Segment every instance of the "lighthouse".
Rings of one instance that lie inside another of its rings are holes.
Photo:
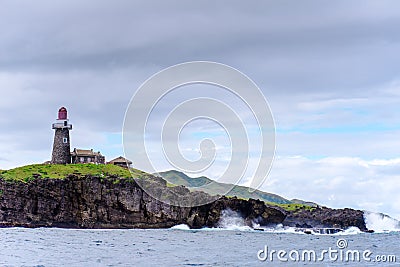
[[[72,130],[72,126],[73,125],[69,124],[67,109],[65,107],[61,107],[58,112],[58,117],[55,123],[52,124],[52,127],[55,131],[51,164],[71,164],[70,143],[70,138],[69,131]]]

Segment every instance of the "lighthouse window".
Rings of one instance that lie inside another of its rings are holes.
[[[68,138],[63,138],[63,143],[66,143],[64,144],[68,143]]]
[[[64,121],[64,126],[67,126],[67,121]]]

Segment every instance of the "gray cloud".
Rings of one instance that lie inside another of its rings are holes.
[[[306,1],[295,3],[288,1],[272,1],[245,3],[230,1],[229,6],[222,2],[187,3],[182,1],[156,2],[114,1],[112,5],[105,1],[71,1],[56,4],[51,1],[24,2],[24,8],[12,1],[3,1],[1,10],[0,69],[2,79],[7,81],[0,84],[3,96],[0,108],[2,114],[11,114],[0,119],[6,131],[18,131],[23,125],[33,131],[41,129],[59,105],[69,105],[76,122],[94,130],[119,130],[125,108],[135,88],[153,73],[169,65],[189,60],[213,60],[229,64],[246,73],[259,84],[275,110],[284,112],[276,114],[278,121],[286,121],[291,108],[300,102],[326,99],[356,97],[373,98],[380,93],[379,86],[398,80],[400,22],[395,1],[337,1],[333,2]],[[32,117],[41,118],[40,122],[29,118],[25,114],[28,110]]]

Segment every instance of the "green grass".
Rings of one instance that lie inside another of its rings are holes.
[[[109,175],[115,175],[122,178],[138,178],[145,174],[144,172],[134,169],[129,170],[118,166],[112,165],[79,164],[57,165],[59,164],[35,164],[16,168],[8,170],[4,170],[0,171],[0,177],[4,178],[7,181],[16,181],[27,182],[34,179],[34,175],[40,175],[41,178],[49,178],[60,179],[64,178],[68,175],[73,174],[82,177],[86,175],[90,175],[103,177]]]
[[[176,187],[177,185],[167,182],[166,185],[168,187]]]
[[[297,203],[290,204],[281,204],[269,202],[268,204],[269,204],[272,206],[277,206],[282,208],[287,211],[294,212],[302,210],[307,210],[312,211],[316,208],[314,207],[302,204],[295,204]]]

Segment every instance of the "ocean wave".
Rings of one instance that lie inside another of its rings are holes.
[[[377,233],[394,232],[400,231],[400,222],[397,220],[387,215],[380,213],[365,211],[364,212],[364,219],[366,223],[367,228],[371,230],[373,230]]]

